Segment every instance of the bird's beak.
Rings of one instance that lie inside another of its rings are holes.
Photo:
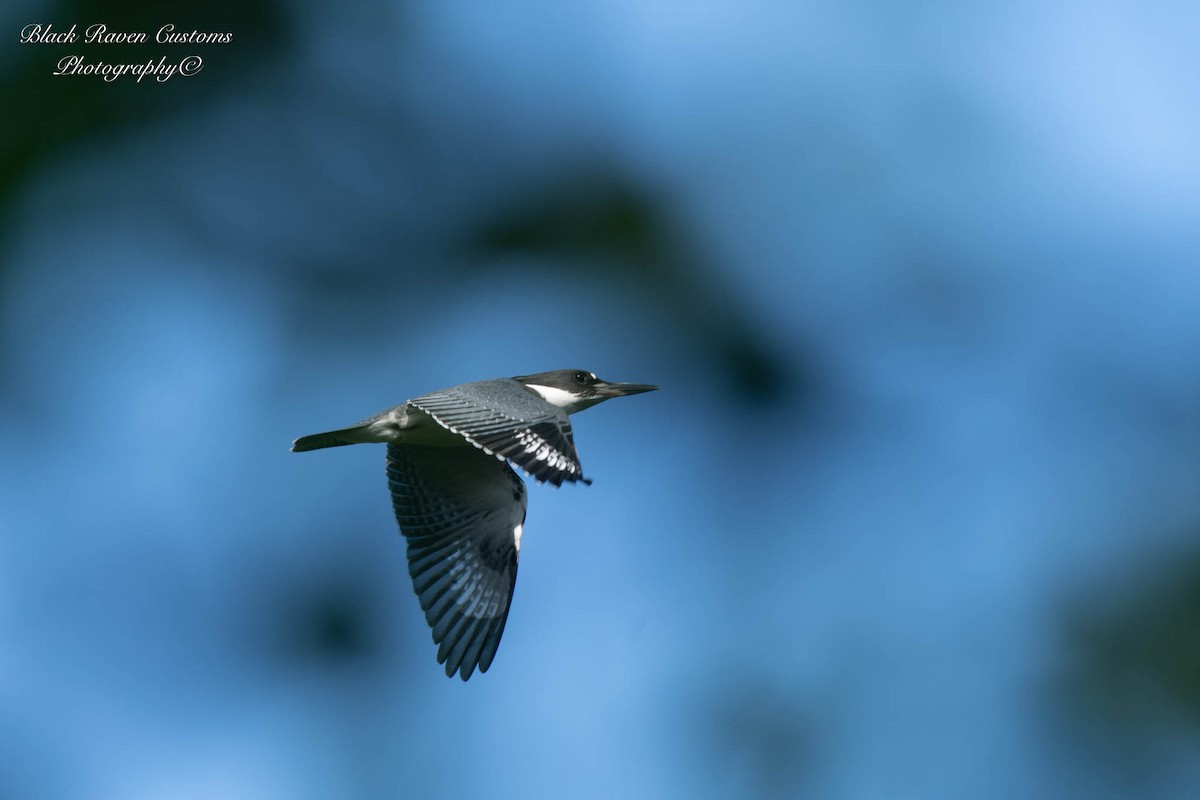
[[[600,382],[593,387],[605,398],[627,396],[657,390],[659,386],[630,383],[620,383]]]

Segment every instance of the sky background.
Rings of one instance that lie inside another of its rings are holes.
[[[8,109],[0,135],[0,798],[946,798],[1193,798],[1200,794],[1200,34],[1194,3],[919,3],[519,2],[492,9],[465,2],[171,4],[96,1],[9,4],[0,14],[0,87]],[[416,395],[461,382],[561,368],[663,387],[574,417],[576,444],[593,486],[531,486],[517,591],[495,664],[466,683],[445,679],[412,588],[387,493],[383,447],[288,453],[294,437],[346,425]],[[24,25],[116,29],[232,32],[228,45],[21,45]],[[51,74],[70,54],[119,64],[201,55],[200,74],[161,82]]]

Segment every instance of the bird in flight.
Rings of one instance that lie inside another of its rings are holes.
[[[592,482],[582,472],[568,416],[609,399],[656,390],[652,385],[607,382],[583,370],[559,370],[529,375],[467,383],[419,396],[349,427],[297,438],[290,449],[297,452],[361,443],[387,443],[387,476],[397,522],[406,540],[410,576],[448,677],[458,672],[465,682],[476,668],[485,673],[492,663],[505,626],[515,584],[527,500],[525,485],[510,463],[541,483]]]

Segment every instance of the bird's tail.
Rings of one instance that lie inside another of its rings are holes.
[[[294,441],[291,448],[291,452],[301,452],[360,443],[369,440],[362,437],[364,425],[358,425],[348,428],[300,437]]]

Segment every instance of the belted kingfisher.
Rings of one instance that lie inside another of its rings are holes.
[[[559,370],[529,375],[467,383],[417,397],[347,428],[301,437],[293,442],[292,452],[370,442],[387,442],[387,475],[397,522],[406,540],[410,576],[448,678],[458,671],[465,682],[477,667],[486,673],[495,656],[506,622],[516,578],[519,551],[527,504],[525,484],[509,465],[509,461],[540,483],[591,482],[582,472],[568,416],[611,398],[657,390],[658,386],[609,382],[583,370]]]

